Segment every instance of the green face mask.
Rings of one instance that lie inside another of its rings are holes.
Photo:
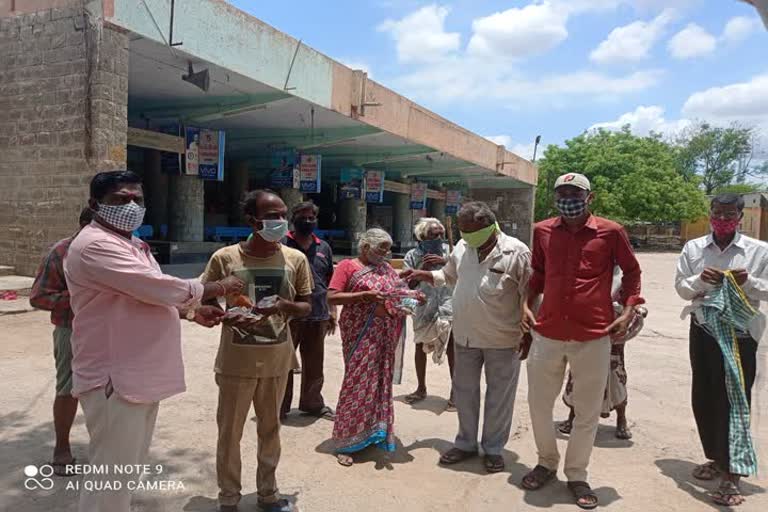
[[[498,223],[495,223],[482,229],[472,232],[460,232],[462,238],[469,247],[478,248],[488,241],[488,240],[492,235],[500,230]]]

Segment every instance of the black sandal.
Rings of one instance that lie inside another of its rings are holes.
[[[505,461],[501,455],[496,455],[486,454],[484,458],[484,464],[485,468],[488,473],[497,473],[503,471],[505,468]]]
[[[598,498],[587,482],[580,481],[576,481],[574,482],[568,482],[567,486],[574,496],[576,505],[585,510],[591,510],[597,508],[598,504]],[[585,503],[581,502],[586,498],[590,498],[590,503]]]
[[[533,491],[540,489],[556,477],[556,471],[547,468],[541,465],[536,465],[535,468],[524,476],[521,482],[522,487],[526,490]]]
[[[439,460],[439,463],[443,465],[453,465],[473,457],[477,456],[477,452],[468,452],[454,447],[449,450],[442,455]]]
[[[77,463],[77,459],[73,458],[70,462],[66,463],[54,462],[47,463],[53,468],[54,475],[61,477],[68,477],[77,476],[78,474],[75,467]]]

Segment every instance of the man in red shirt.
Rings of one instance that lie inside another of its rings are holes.
[[[617,223],[592,215],[588,208],[594,197],[589,180],[581,174],[569,173],[559,177],[555,184],[555,201],[561,216],[537,223],[534,229],[531,265],[533,272],[529,285],[529,298],[524,313],[523,330],[533,329],[528,366],[529,402],[532,426],[539,456],[538,465],[523,478],[522,485],[529,490],[539,489],[555,477],[559,462],[553,418],[554,402],[562,387],[566,366],[570,367],[574,380],[573,401],[576,414],[565,458],[564,471],[577,506],[593,510],[599,501],[587,482],[587,468],[596,434],[609,368],[611,344],[609,336],[623,337],[634,315],[634,306],[644,303],[640,295],[640,269],[624,229]],[[619,265],[623,273],[620,302],[624,307],[622,314],[616,319],[611,296],[614,265]],[[536,317],[532,312],[542,292],[544,296]]]

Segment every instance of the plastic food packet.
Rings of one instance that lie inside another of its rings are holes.
[[[272,295],[263,298],[257,302],[256,307],[260,309],[266,309],[274,307],[277,303],[279,298],[277,295]]]
[[[249,297],[245,295],[238,295],[233,302],[232,306],[239,308],[245,308],[249,309],[249,310],[253,308],[253,304]]]
[[[404,283],[404,286],[399,287],[388,296],[394,300],[394,307],[406,314],[410,315],[414,314],[416,308],[425,297],[424,293],[419,290],[411,290]]]

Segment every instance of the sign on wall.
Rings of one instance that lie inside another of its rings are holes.
[[[270,183],[272,188],[294,188],[298,189],[300,185],[300,180],[299,171],[297,167],[298,159],[295,149],[284,149],[273,152],[271,158],[271,165],[272,171],[270,177]]]
[[[185,132],[185,175],[196,176],[205,180],[211,180],[224,181],[224,163],[225,135],[223,131],[203,129],[192,127],[186,127]]]
[[[371,170],[367,170],[365,177],[366,201],[374,203],[382,203],[383,199],[385,175],[384,171]]]
[[[411,184],[411,192],[410,209],[415,210],[422,210],[426,208],[427,190],[427,183],[421,183],[417,182]]]
[[[319,193],[321,190],[321,155],[301,155],[299,168],[300,170],[300,186],[299,190],[304,193]]]
[[[461,191],[455,190],[447,190],[446,193],[446,202],[445,213],[451,215],[455,215],[458,211],[461,201]]]
[[[364,170],[360,168],[342,168],[341,170],[339,194],[339,199],[360,199],[363,197],[364,181]]]

